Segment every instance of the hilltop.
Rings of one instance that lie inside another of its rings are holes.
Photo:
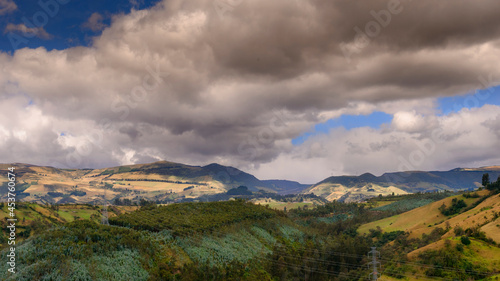
[[[492,179],[496,179],[500,174],[500,166],[494,166],[478,168],[459,168],[448,171],[415,171],[388,173],[378,176],[368,173],[358,176],[336,176],[327,178],[313,185],[307,185],[287,180],[261,180],[254,176],[238,169],[213,163],[205,166],[194,166],[165,161],[152,163],[121,166],[99,169],[63,169],[25,164],[15,164],[16,170],[18,199],[45,204],[87,203],[100,204],[106,200],[110,202],[115,200],[138,203],[142,199],[163,203],[195,201],[217,201],[231,198],[229,190],[243,186],[247,187],[249,192],[253,192],[253,199],[263,199],[271,197],[275,194],[282,196],[293,194],[313,194],[329,201],[352,202],[362,202],[371,197],[447,190],[470,190],[482,185],[479,181],[484,173],[489,173]],[[5,201],[7,178],[0,178],[0,201]],[[0,173],[7,173],[7,168],[12,165],[0,164]]]
[[[369,173],[358,176],[346,176],[330,177],[302,191],[302,193],[307,194],[311,193],[325,198],[330,201],[336,200],[344,202],[362,201],[368,198],[376,196],[380,194],[384,196],[395,194],[402,194],[450,190],[472,190],[481,186],[480,179],[484,173],[489,173],[492,179],[496,179],[500,174],[500,166],[491,166],[479,168],[458,168],[448,171],[410,171],[404,172],[386,173],[378,177]]]
[[[15,164],[16,169],[18,198],[27,201],[52,204],[77,203],[103,203],[103,197],[110,201],[114,199],[127,200],[138,202],[141,198],[152,201],[161,201],[172,202],[186,198],[196,198],[206,195],[222,194],[233,188],[244,185],[254,192],[260,190],[273,193],[288,193],[301,190],[306,187],[296,182],[284,181],[261,181],[254,176],[232,167],[223,166],[218,164],[211,164],[204,166],[193,166],[164,161],[152,163],[122,166],[100,169],[62,169],[25,164]],[[0,181],[0,198],[5,196],[7,179],[3,177]],[[12,165],[0,164],[0,173],[7,173],[7,168]]]

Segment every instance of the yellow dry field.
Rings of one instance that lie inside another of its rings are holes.
[[[466,168],[462,170],[471,171],[483,170],[496,171],[500,171],[500,166],[487,166],[489,167],[473,168]]]
[[[456,243],[455,242],[451,242],[451,240],[447,239],[444,239],[440,240],[420,248],[415,250],[407,254],[408,259],[413,260],[417,258],[419,254],[420,254],[428,250],[437,250],[445,247],[445,241],[449,240],[452,244],[452,246],[455,246]]]
[[[500,244],[500,219],[496,219],[498,220],[489,223],[485,225],[480,229],[485,232],[487,237],[491,238],[492,239],[497,243]]]
[[[38,201],[49,192],[58,192],[67,194],[73,191],[74,186],[78,186],[76,190],[86,192],[86,196],[70,196],[78,203],[83,203],[90,202],[101,197],[106,193],[108,198],[112,198],[127,189],[133,193],[127,193],[126,197],[132,198],[140,194],[146,198],[171,192],[188,197],[196,197],[205,194],[213,194],[226,192],[225,185],[208,177],[198,179],[200,180],[185,179],[173,176],[166,176],[154,174],[146,174],[138,172],[128,172],[109,175],[99,175],[105,171],[110,170],[117,172],[119,167],[96,170],[59,170],[47,167],[29,166],[29,169],[36,173],[26,173],[22,178],[22,182],[32,184],[24,191],[31,195],[25,199],[29,201]],[[104,189],[104,183],[113,184],[113,189]],[[157,180],[166,180],[174,182],[144,181],[144,179]],[[185,183],[193,180],[207,185]],[[143,164],[128,166],[131,168],[140,168]],[[63,199],[62,197],[52,198],[56,201]],[[187,190],[183,189],[194,185],[194,188]],[[1,178],[0,184],[7,179]]]
[[[489,198],[484,201],[473,209],[461,214],[454,217],[448,220],[451,227],[459,226],[464,229],[472,227],[483,224],[487,221],[493,219],[495,212],[500,212],[500,197],[497,195]],[[448,237],[452,235],[451,231],[450,233],[446,233],[444,237]],[[499,223],[500,221],[498,218],[495,223]],[[444,223],[440,226],[443,227]]]

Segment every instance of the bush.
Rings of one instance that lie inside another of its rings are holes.
[[[455,236],[460,236],[465,234],[465,231],[459,226],[455,226],[454,231]]]
[[[458,200],[457,198],[453,198],[452,200],[452,204],[448,209],[444,203],[443,204],[439,209],[443,215],[448,216],[449,216],[460,213],[467,205],[464,200]]]
[[[248,187],[244,186],[240,186],[237,188],[235,188],[228,190],[226,194],[229,195],[252,195],[252,192],[248,190]]]
[[[462,236],[461,239],[461,243],[467,246],[468,245],[472,244],[471,243],[470,239],[466,236]]]

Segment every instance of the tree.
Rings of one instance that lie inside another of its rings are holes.
[[[482,179],[482,184],[483,186],[487,186],[490,182],[489,174],[488,173],[484,173],[486,174],[483,174]]]
[[[461,243],[465,245],[470,245],[471,243],[470,239],[466,236],[462,236],[461,239]]]

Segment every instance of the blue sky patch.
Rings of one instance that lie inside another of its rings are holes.
[[[103,24],[109,26],[111,19],[111,15],[123,13],[129,13],[132,8],[139,9],[149,8],[158,2],[158,0],[153,1],[149,0],[138,0],[136,4],[132,4],[130,0],[96,1],[56,0],[49,0],[35,1],[22,0],[15,2],[17,6],[16,10],[0,17],[0,51],[12,53],[15,50],[27,47],[32,48],[44,47],[48,50],[56,49],[60,50],[76,46],[89,46],[92,42],[92,37],[99,35],[101,30],[94,31],[81,26],[89,19],[92,14],[97,12],[103,16]],[[43,36],[33,36],[30,33],[24,34],[20,31],[7,31],[6,29],[9,24],[16,25],[23,24],[30,28],[42,27],[48,33]],[[38,3],[46,3],[44,6]]]
[[[377,129],[383,124],[389,123],[393,120],[393,115],[382,112],[374,112],[368,115],[343,115],[337,118],[329,120],[323,123],[315,125],[313,130],[302,135],[292,140],[292,145],[299,145],[303,143],[310,137],[320,134],[324,134],[328,133],[331,129],[339,127],[343,127],[348,130],[356,128],[365,127],[369,127]]]
[[[455,113],[459,111],[464,108],[468,108],[468,109],[481,107],[487,104],[500,105],[500,86],[492,87],[491,88],[477,91],[473,94],[458,96],[446,97],[438,98],[438,110],[440,110],[441,115],[447,115],[451,113]]]

